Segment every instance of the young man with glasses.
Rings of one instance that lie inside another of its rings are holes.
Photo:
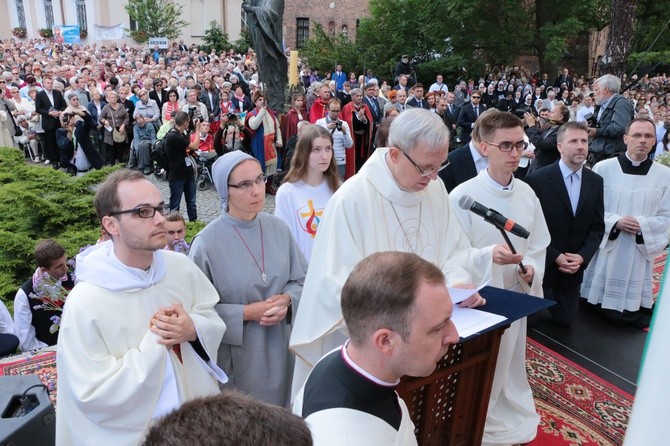
[[[476,90],[472,94],[470,103],[463,106],[458,117],[457,125],[462,129],[460,137],[462,143],[469,143],[471,139],[471,134],[476,121],[487,108],[481,101],[482,93]]]
[[[225,382],[225,375],[216,365],[216,355],[225,327],[213,307],[220,301],[217,292],[201,271],[183,255],[162,250],[167,241],[164,214],[168,211],[157,188],[148,181],[141,172],[123,170],[111,174],[97,192],[94,200],[97,216],[112,240],[91,247],[78,257],[76,271],[78,282],[69,295],[61,323],[58,347],[59,401],[56,432],[58,444],[83,445],[95,437],[100,444],[139,444],[153,419],[172,411],[188,400],[219,393],[217,380]]]
[[[489,264],[492,277],[491,286],[541,297],[546,248],[549,244],[550,237],[540,203],[530,186],[514,177],[522,153],[528,146],[524,139],[523,122],[509,111],[483,114],[477,123],[480,153],[488,158],[488,167],[480,171],[478,175],[455,188],[448,196],[457,219],[473,247],[487,249],[504,240],[498,229],[479,216],[459,206],[460,201],[468,196],[487,208],[493,208],[530,231],[530,236],[525,239],[509,234],[513,246],[518,253],[518,261],[504,264],[498,260],[512,257],[510,248],[493,254],[493,265]],[[536,412],[532,392],[527,380],[525,366],[526,318],[514,322],[502,337],[490,399],[482,445],[527,443],[535,438],[540,417]]]
[[[317,120],[315,124],[325,128],[330,132],[333,139],[333,155],[337,165],[340,176],[344,181],[347,162],[348,157],[352,166],[354,161],[354,157],[352,153],[347,153],[354,145],[354,141],[351,135],[350,126],[346,121],[340,119],[341,105],[339,99],[331,99],[328,104],[328,113],[326,117]],[[352,175],[354,169],[352,168]]]
[[[416,108],[405,111],[394,118],[389,131],[388,148],[377,148],[357,174],[348,180],[330,199],[325,218],[319,227],[291,340],[291,346],[297,355],[293,386],[294,393],[301,387],[308,372],[323,355],[346,340],[346,334],[339,303],[342,286],[356,263],[366,256],[379,251],[393,251],[412,252],[434,263],[445,273],[447,284],[481,283],[490,268],[492,258],[516,264],[522,257],[512,255],[500,245],[482,250],[472,249],[455,219],[443,183],[437,180],[437,173],[446,165],[450,134],[437,115],[425,109]],[[485,301],[478,293],[462,304],[469,307],[481,306]]]

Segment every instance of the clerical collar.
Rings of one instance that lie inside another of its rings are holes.
[[[513,174],[508,185],[502,185],[493,179],[490,175],[487,168],[482,171],[483,177],[494,189],[504,191],[512,191],[514,183],[513,178]]]
[[[400,381],[400,379],[393,383],[386,382],[375,377],[368,372],[363,369],[354,362],[349,356],[347,351],[347,347],[350,341],[348,339],[342,347],[342,355],[344,360],[346,364],[359,374],[378,385],[386,387],[394,387],[398,385]]]
[[[643,161],[634,161],[629,158],[627,153],[625,152],[617,158],[624,174],[635,175],[646,175],[649,171],[653,163],[653,161],[647,158]]]

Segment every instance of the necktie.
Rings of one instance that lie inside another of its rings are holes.
[[[477,119],[479,116],[479,112],[478,107],[474,107],[474,109]]]
[[[573,212],[573,215],[575,215],[579,198],[579,194],[580,192],[579,187],[579,183],[578,179],[577,174],[573,172],[570,176],[570,199]]]
[[[451,104],[449,104],[449,111],[450,115],[453,115],[453,109]]]
[[[378,115],[378,108],[375,100],[371,98],[369,101],[372,105],[375,115]]]

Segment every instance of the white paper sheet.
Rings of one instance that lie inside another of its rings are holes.
[[[454,288],[450,287],[448,290],[452,300],[452,303],[455,305],[465,300],[471,296],[476,293],[484,287],[491,281],[489,279],[478,287],[474,289],[460,288]]]
[[[452,320],[458,331],[460,337],[464,338],[482,331],[507,319],[506,317],[491,313],[485,312],[480,310],[465,308],[461,308],[455,305],[453,309]]]

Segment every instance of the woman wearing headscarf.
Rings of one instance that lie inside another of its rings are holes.
[[[226,324],[226,329],[218,354],[218,364],[228,375],[230,381],[223,387],[239,389],[262,401],[285,407],[289,406],[293,364],[293,358],[288,347],[293,318],[296,313],[307,268],[307,262],[294,240],[289,229],[281,220],[262,211],[265,200],[265,178],[258,160],[241,151],[234,151],[221,156],[212,167],[215,187],[222,200],[223,215],[212,222],[194,238],[189,256],[202,270],[218,291],[220,300],[215,308]]]

